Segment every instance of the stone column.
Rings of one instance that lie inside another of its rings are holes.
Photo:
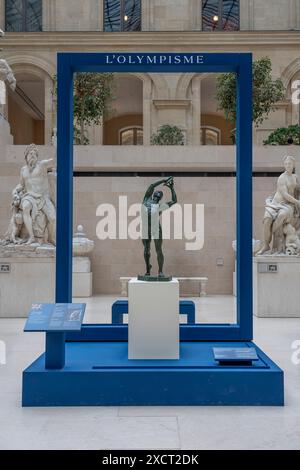
[[[300,28],[300,8],[299,1],[297,0],[290,0],[290,6],[289,11],[290,9],[290,16],[289,14],[290,19],[289,21],[290,25],[289,26],[291,30],[299,30]]]
[[[197,30],[201,31],[202,29],[202,0],[190,0],[190,26],[190,30]]]
[[[254,0],[240,0],[240,30],[243,31],[253,31],[254,29]]]
[[[44,125],[45,141],[45,145],[51,145],[51,139],[52,135],[53,127],[56,127],[54,111],[53,94],[53,81],[51,77],[47,75],[45,78],[44,83],[45,91],[44,89],[45,99],[45,120]]]
[[[104,0],[99,0],[100,4],[99,9],[99,18],[100,26],[99,30],[103,31],[104,29]]]
[[[4,32],[5,28],[5,0],[0,0],[0,27]]]
[[[43,31],[55,31],[56,29],[56,0],[43,0],[42,7],[42,27]]]
[[[191,115],[190,112],[191,100],[187,99],[176,100],[174,99],[169,99],[163,100],[159,99],[157,100],[153,100],[153,104],[155,108],[155,125],[151,132],[155,132],[159,127],[166,124],[179,127],[183,132],[186,140],[186,144],[191,144],[191,138],[189,130],[188,119]]]
[[[294,29],[300,30],[300,5],[299,1],[294,0],[296,1],[296,28]]]
[[[103,145],[103,138],[104,130],[104,126],[103,119],[100,124],[97,127],[98,145]]]
[[[292,125],[299,125],[300,123],[300,105],[298,104],[293,104],[292,102]]]
[[[89,139],[91,145],[102,145],[103,143],[103,125],[102,123],[98,125],[93,125],[88,128],[87,131],[87,135]]]
[[[152,130],[152,82],[150,78],[143,80],[143,145],[150,145],[150,141]]]
[[[190,142],[193,145],[200,145],[201,143],[200,135],[201,123],[201,76],[197,75],[192,78],[191,84],[191,98],[192,106],[191,110],[192,116],[192,132]]]
[[[90,6],[90,26],[89,30],[92,31],[103,31],[103,26],[104,4],[104,0],[93,0],[93,1]]]
[[[153,0],[142,0],[141,5],[141,20],[142,22],[141,27],[142,31],[152,31],[153,29],[153,11],[154,9]]]

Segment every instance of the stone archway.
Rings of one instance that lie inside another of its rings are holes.
[[[298,57],[285,68],[281,76],[282,81],[286,91],[286,100],[290,103],[288,108],[289,120],[290,124],[300,124],[300,107],[299,103],[292,103],[293,82],[300,79],[300,57]]]
[[[22,83],[23,87],[18,87],[14,97],[19,104],[22,104],[22,99],[25,103],[24,108],[38,121],[43,121],[43,144],[51,144],[52,131],[55,126],[55,106],[53,102],[53,77],[56,72],[55,64],[38,57],[24,54],[24,55],[17,54],[15,55],[9,55],[6,57],[20,85]],[[35,81],[38,87],[30,94],[30,82],[33,89]]]
[[[201,136],[200,132],[201,126],[212,127],[217,128],[221,134],[220,144],[228,145],[232,144],[230,133],[232,126],[226,120],[222,113],[218,109],[214,97],[214,90],[215,86],[209,79],[215,80],[216,74],[212,73],[205,73],[201,74],[195,73],[185,73],[180,76],[177,85],[175,95],[176,101],[189,100],[191,105],[188,109],[188,118],[190,122],[189,131],[189,141],[194,145],[200,145],[201,141]],[[206,86],[210,84],[208,88]]]
[[[104,134],[103,143],[106,145],[140,145],[140,139],[130,139],[129,134],[133,137],[136,133],[135,129],[139,128],[139,137],[141,137],[143,126],[143,97],[144,79],[133,74],[120,74],[116,73],[114,76],[114,93],[117,99],[113,100],[111,104],[113,111],[104,122]],[[127,136],[127,138],[122,139],[122,135]],[[121,134],[126,130],[126,134]]]

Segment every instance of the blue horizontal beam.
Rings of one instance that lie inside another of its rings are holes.
[[[180,341],[197,341],[199,340],[210,341],[213,336],[216,341],[221,340],[228,341],[233,340],[240,341],[240,328],[238,324],[209,324],[189,325],[185,324],[180,326]],[[108,324],[83,324],[80,332],[66,332],[66,341],[128,341],[128,324],[118,324],[114,325]]]
[[[210,73],[225,72],[237,72],[240,62],[240,53],[227,53],[223,54],[215,53],[148,53],[143,52],[139,53],[118,53],[108,52],[106,53],[58,53],[58,57],[63,56],[64,60],[68,61],[73,72],[140,72],[160,72],[164,73],[185,72]]]

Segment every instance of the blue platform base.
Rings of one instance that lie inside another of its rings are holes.
[[[107,405],[111,406],[134,405],[278,405],[284,405],[283,371],[264,354],[257,346],[250,342],[180,342],[180,360],[128,360],[128,342],[66,342],[66,366],[59,370],[45,370],[45,354],[41,356],[23,372],[23,406],[84,406]],[[220,366],[213,358],[213,347],[255,347],[259,358],[252,366]]]

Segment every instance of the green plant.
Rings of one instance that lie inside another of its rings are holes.
[[[73,131],[73,141],[75,145],[88,145],[89,143],[89,139],[87,135],[85,130],[83,131],[74,124]]]
[[[185,141],[184,135],[182,130],[178,126],[165,124],[159,127],[158,131],[151,136],[151,145],[184,145]]]
[[[256,127],[257,126],[262,123],[264,119],[268,116],[274,104],[284,98],[284,87],[282,82],[280,79],[272,80],[272,65],[269,57],[264,57],[253,62],[253,121]],[[220,75],[217,79],[217,98],[219,105],[219,109],[224,111],[226,119],[235,124],[236,120],[236,76],[233,72]]]
[[[298,125],[289,125],[291,126],[279,128],[272,132],[264,142],[263,141],[264,145],[287,145],[290,143],[288,139],[292,139],[294,145],[300,145],[300,126]]]
[[[73,104],[74,110],[74,143],[84,145],[90,144],[87,135],[87,128],[92,125],[96,125],[101,123],[105,115],[109,112],[111,100],[115,97],[113,96],[114,84],[113,82],[114,78],[113,73],[89,73],[85,72],[75,74],[74,79],[74,100]],[[54,78],[54,90],[53,94],[57,95],[57,90],[56,75]]]

